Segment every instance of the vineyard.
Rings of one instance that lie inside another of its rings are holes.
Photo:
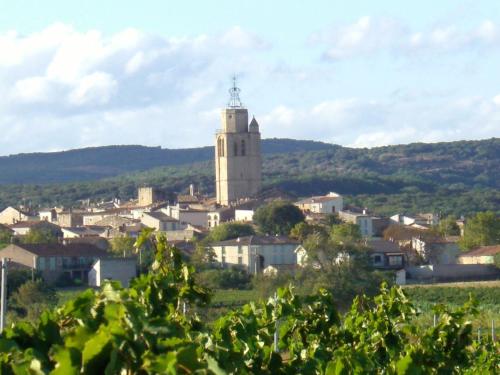
[[[6,329],[0,337],[0,373],[5,374],[150,374],[231,374],[235,373],[284,374],[454,374],[494,374],[500,372],[500,344],[490,339],[476,340],[468,317],[477,312],[477,303],[469,299],[460,307],[451,311],[442,305],[435,306],[435,313],[439,318],[434,325],[422,328],[411,323],[419,314],[402,289],[382,286],[379,295],[373,298],[357,297],[347,313],[340,315],[335,306],[334,297],[324,289],[312,296],[297,296],[291,287],[279,289],[274,297],[265,302],[252,302],[219,317],[210,325],[199,318],[197,311],[208,305],[211,297],[209,291],[195,283],[192,268],[183,262],[177,249],[168,245],[164,237],[144,233],[136,243],[140,247],[147,243],[155,249],[155,260],[149,273],[136,278],[128,290],[111,281],[98,291],[88,290],[52,311],[45,311],[35,323],[19,322]]]

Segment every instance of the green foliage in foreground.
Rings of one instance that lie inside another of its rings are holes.
[[[194,283],[192,269],[182,262],[179,252],[167,244],[164,236],[155,239],[144,236],[138,241],[139,247],[152,240],[157,251],[151,272],[136,279],[128,290],[110,282],[100,291],[88,290],[55,311],[43,313],[35,324],[20,322],[9,328],[0,337],[0,370],[2,374],[46,373],[57,374],[101,373],[112,374],[184,373],[211,374],[242,373],[285,374],[334,374],[367,373],[407,374],[494,373],[500,370],[499,345],[486,340],[474,343],[470,323],[465,318],[477,308],[471,300],[456,311],[449,311],[442,307],[438,307],[440,319],[435,327],[419,330],[410,323],[417,312],[401,289],[382,287],[381,294],[372,299],[362,297],[356,298],[349,312],[343,317],[338,314],[331,294],[323,290],[312,296],[298,297],[291,288],[279,289],[276,298],[264,303],[250,303],[217,319],[211,327],[202,323],[193,311],[183,314],[184,303],[191,307],[205,305],[209,299],[207,291]],[[274,345],[274,334],[277,326],[279,332],[278,349]]]

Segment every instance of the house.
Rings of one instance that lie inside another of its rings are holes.
[[[8,258],[18,266],[25,267],[40,272],[45,281],[52,284],[62,277],[73,280],[76,279],[87,281],[88,273],[96,259],[107,256],[106,252],[93,245],[80,243],[64,245],[59,243],[54,244],[11,244],[0,251],[0,258]]]
[[[69,210],[71,211],[63,211],[57,214],[57,224],[61,227],[71,227],[82,226],[83,224],[83,213],[81,212],[76,212]]]
[[[439,222],[439,215],[432,213],[420,213],[414,216],[409,216],[402,214],[396,214],[390,217],[391,221],[395,223],[410,226],[414,226],[418,228],[422,227],[426,229],[431,226],[437,225]]]
[[[459,264],[495,264],[495,256],[500,256],[500,245],[494,245],[492,246],[482,246],[458,255],[457,259]]]
[[[351,211],[340,211],[339,214],[340,219],[344,221],[344,222],[356,224],[359,226],[362,237],[373,237],[373,230],[372,217],[365,212],[367,211],[363,211],[363,213],[359,213]]]
[[[207,213],[207,220],[208,228],[212,228],[216,227],[222,223],[227,221],[234,220],[235,216],[235,212],[234,208],[230,207],[218,207],[220,208],[215,208],[211,210]]]
[[[343,197],[337,193],[331,192],[324,196],[314,196],[310,198],[303,199],[295,203],[296,206],[300,208],[303,212],[308,213],[308,212],[325,214],[336,213],[343,210]]]
[[[28,221],[24,222],[18,222],[9,226],[16,236],[23,236],[28,234],[32,228],[38,228],[40,229],[45,228],[49,229],[60,236],[61,235],[60,231],[60,227],[54,224],[48,222],[42,221]]]
[[[124,205],[120,207],[103,210],[97,209],[93,211],[89,212],[85,212],[83,215],[83,225],[87,226],[90,225],[95,225],[102,220],[109,217],[116,216],[120,216],[126,218],[135,219],[133,212],[133,210],[138,208],[135,206],[126,206]],[[139,207],[139,216],[141,216],[144,209]]]
[[[70,227],[60,228],[63,234],[63,238],[73,238],[94,237],[98,237],[107,230],[105,227],[91,226],[80,226],[78,227]]]
[[[372,217],[372,224],[373,236],[379,237],[383,237],[384,231],[388,228],[391,223],[390,219],[389,218],[381,217]]]
[[[369,250],[371,260],[374,268],[383,269],[402,269],[406,264],[406,259],[405,252],[400,249],[398,243],[381,239],[371,239],[366,242],[366,245]]]
[[[182,229],[187,226],[176,219],[168,215],[161,211],[155,211],[153,212],[144,212],[141,219],[141,223],[149,228],[153,228],[158,231],[173,231]]]
[[[435,265],[440,264],[442,265],[447,264],[456,264],[456,258],[460,251],[456,241],[440,238],[424,238],[420,236],[412,238],[411,246],[420,256],[426,263]]]
[[[113,216],[108,216],[94,223],[97,226],[110,227],[116,229],[126,225],[127,225],[138,222],[135,219],[127,218],[117,215],[111,215]]]
[[[38,213],[39,219],[39,220],[54,223],[58,222],[57,221],[57,214],[56,209],[52,208],[46,208],[44,209],[40,209]]]
[[[123,287],[128,287],[131,279],[137,276],[137,259],[133,257],[124,258],[114,257],[108,258],[98,258],[93,264],[88,274],[88,282],[89,286],[99,287],[102,286],[105,280],[119,281]]]
[[[191,240],[195,238],[199,238],[204,236],[204,235],[208,234],[208,229],[201,227],[194,226],[188,223],[184,229],[172,231],[165,231],[165,235],[166,235],[168,240],[177,241],[184,241]]]
[[[181,222],[191,224],[197,226],[208,227],[208,213],[211,212],[207,209],[201,208],[195,208],[189,207],[183,208],[178,204],[173,206],[170,205],[160,210],[169,216]]]
[[[215,253],[217,262],[223,267],[233,266],[240,267],[254,274],[261,273],[264,269],[270,265],[276,266],[289,265],[297,265],[297,260],[296,249],[300,246],[300,242],[284,236],[246,236],[214,243],[211,246]]]
[[[10,225],[14,224],[18,222],[27,221],[38,221],[38,216],[33,213],[23,210],[19,209],[9,206],[0,212],[0,224]]]
[[[253,222],[253,216],[257,208],[258,208],[266,203],[262,200],[252,199],[248,199],[247,201],[241,202],[235,206],[234,216],[234,220],[238,222]]]

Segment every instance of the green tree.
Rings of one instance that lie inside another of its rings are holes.
[[[32,226],[26,235],[22,239],[23,243],[30,244],[46,244],[57,243],[59,238],[62,237],[62,231],[56,226],[52,224],[44,222],[41,222],[36,225]]]
[[[357,234],[356,226],[342,224],[333,228],[329,236],[315,234],[311,235],[304,241],[303,246],[307,253],[306,266],[297,272],[296,281],[305,294],[308,291],[316,291],[323,288],[335,293],[339,305],[346,307],[357,294],[372,294],[376,293],[378,286],[385,279],[384,275],[373,271],[369,255],[361,240],[361,236]]]
[[[496,254],[494,257],[494,263],[496,267],[500,269],[500,254]]]
[[[361,232],[359,226],[359,225],[351,223],[345,223],[341,224],[332,226],[331,233],[331,239],[338,242],[351,243],[356,243],[362,240]]]
[[[215,262],[216,255],[213,249],[210,244],[206,237],[205,239],[196,242],[194,251],[191,257],[191,262],[198,270],[209,267]]]
[[[456,222],[456,218],[453,216],[446,216],[448,217],[442,219],[439,223],[437,228],[438,232],[441,236],[455,236],[460,235],[460,229]]]
[[[7,245],[11,242],[12,236],[12,232],[6,229],[3,229],[0,224],[0,249]]]
[[[466,221],[464,229],[464,235],[459,242],[462,249],[469,249],[480,246],[500,244],[500,217],[490,210],[485,212],[481,212]]]
[[[262,233],[271,234],[287,235],[295,225],[305,220],[305,217],[299,208],[293,204],[285,201],[274,201],[266,205],[258,208],[255,212],[253,219]]]
[[[300,241],[304,241],[309,235],[316,233],[325,234],[326,236],[327,230],[325,227],[321,225],[309,224],[305,222],[300,222],[293,227],[290,232],[290,237],[296,239]]]
[[[251,225],[244,223],[232,222],[234,223],[224,223],[216,227],[211,230],[208,236],[208,241],[213,242],[218,241],[222,241],[226,240],[245,236],[254,235],[255,231]]]
[[[135,252],[134,243],[135,245],[135,239],[127,235],[126,236],[116,237],[110,240],[110,249],[112,253],[116,255],[125,257],[133,255]]]
[[[32,321],[37,319],[43,311],[56,305],[58,299],[55,290],[46,284],[41,280],[37,280],[33,281],[29,280],[20,286],[18,288],[11,296],[10,301],[12,308],[15,309],[20,316]]]

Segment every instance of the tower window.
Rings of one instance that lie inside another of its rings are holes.
[[[223,157],[224,155],[224,140],[223,138],[219,138],[217,144],[218,151],[218,155],[219,157]]]
[[[244,156],[245,156],[246,153],[245,140],[242,140],[241,143],[241,155]]]
[[[238,146],[237,142],[234,142],[234,156],[237,156],[238,154]]]

